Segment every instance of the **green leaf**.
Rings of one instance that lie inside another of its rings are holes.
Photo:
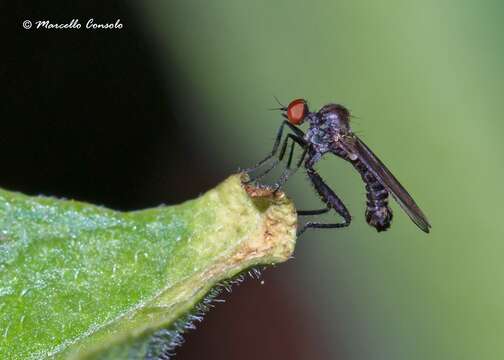
[[[0,190],[0,359],[56,358],[99,359],[156,357],[172,343],[174,335],[195,307],[213,287],[252,266],[272,264],[285,261],[291,256],[295,243],[296,215],[292,203],[281,193],[274,195],[268,190],[242,186],[240,175],[235,175],[200,197],[177,206],[163,207],[131,212],[120,212],[80,202],[41,197],[36,197]]]

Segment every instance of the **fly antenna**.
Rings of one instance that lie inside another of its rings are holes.
[[[276,96],[273,96],[277,103],[283,108],[285,108],[285,107],[279,100]]]
[[[276,96],[273,96],[276,101],[280,106],[279,108],[271,108],[267,110],[279,110],[286,111],[287,109],[278,99]]]

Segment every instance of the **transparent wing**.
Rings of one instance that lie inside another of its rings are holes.
[[[347,151],[350,158],[358,157],[366,166],[382,185],[386,188],[401,207],[418,227],[425,232],[428,233],[431,226],[426,217],[410,195],[380,160],[356,135],[353,134],[339,139],[339,143],[344,150]]]

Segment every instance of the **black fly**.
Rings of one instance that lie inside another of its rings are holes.
[[[312,183],[322,200],[327,205],[324,209],[314,210],[298,211],[298,215],[316,215],[325,213],[333,209],[343,218],[343,222],[337,223],[330,223],[308,222],[298,230],[298,235],[302,233],[309,228],[337,228],[349,226],[351,219],[351,215],[343,203],[331,188],[327,185],[313,167],[325,153],[331,153],[351,163],[360,174],[366,186],[367,196],[366,221],[378,231],[387,230],[390,226],[393,214],[388,204],[389,193],[393,197],[416,225],[425,232],[429,232],[430,225],[426,217],[409,194],[379,159],[352,131],[349,124],[350,113],[344,106],[337,104],[329,104],[324,106],[317,112],[310,112],[306,100],[302,99],[295,99],[286,107],[281,105],[282,114],[285,119],[280,127],[271,153],[247,172],[254,171],[276,156],[279,148],[285,126],[291,130],[283,142],[279,155],[271,165],[261,174],[252,180],[257,180],[275,167],[284,157],[290,139],[291,143],[287,166],[276,185],[276,191],[287,181],[288,177],[298,169],[303,164]],[[303,152],[296,164],[292,168],[292,161],[294,150],[296,144],[302,148]],[[298,128],[307,119],[310,127],[306,133]]]

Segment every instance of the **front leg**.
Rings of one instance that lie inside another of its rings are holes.
[[[288,138],[291,138],[293,142],[292,142],[289,156],[286,167],[284,171],[281,175],[274,188],[274,192],[278,191],[286,182],[291,175],[297,171],[303,162],[305,158],[309,148],[309,146],[305,140],[301,137],[292,134],[288,134]],[[293,159],[294,147],[296,143],[303,149],[303,151],[299,159],[294,168],[291,168],[292,161]]]
[[[243,169],[243,171],[248,173],[257,170],[261,166],[272,158],[276,155],[281,141],[284,129],[286,125],[299,137],[304,138],[304,132],[290,123],[288,121],[284,120],[278,130],[272,151],[263,159],[257,163],[251,168]],[[272,166],[268,171],[270,171],[278,162]]]
[[[252,182],[256,182],[265,176],[279,164],[283,159],[285,155],[289,140],[297,137],[292,134],[288,134],[285,138],[278,157],[274,161],[268,168],[261,173],[255,176],[249,180],[245,182],[247,184]],[[291,167],[290,166],[292,159],[294,149],[295,141],[298,140],[293,140],[291,144],[290,152],[287,167]],[[300,145],[303,146],[305,145]]]

